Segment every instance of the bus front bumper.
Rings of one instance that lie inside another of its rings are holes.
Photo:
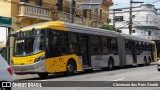
[[[42,73],[46,72],[45,64],[45,60],[41,61],[40,61],[33,64],[25,65],[13,65],[12,68],[15,74],[33,74]]]

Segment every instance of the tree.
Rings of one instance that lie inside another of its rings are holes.
[[[105,23],[99,28],[104,29],[111,30],[115,30],[114,26],[113,25],[109,25],[106,23]]]

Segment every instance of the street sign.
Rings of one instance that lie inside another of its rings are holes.
[[[12,23],[12,19],[8,17],[4,17],[0,16],[0,26],[5,27],[11,27]]]

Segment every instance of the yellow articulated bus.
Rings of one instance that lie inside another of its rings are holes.
[[[37,74],[41,77],[46,77],[50,74],[61,72],[63,72],[68,75],[74,74],[74,72],[87,70],[98,69],[112,69],[116,66],[124,66],[129,65],[140,64],[149,65],[154,59],[156,50],[154,50],[156,46],[155,46],[153,42],[149,40],[134,36],[120,34],[116,32],[108,30],[102,30],[97,28],[93,28],[79,25],[71,24],[59,21],[54,21],[50,22],[46,22],[25,27],[17,31],[15,35],[15,40],[14,51],[12,61],[13,65],[13,69],[16,74]]]

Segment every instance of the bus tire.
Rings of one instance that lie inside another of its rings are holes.
[[[40,73],[37,75],[41,78],[45,78],[48,77],[48,73]]]
[[[149,56],[147,65],[150,65],[151,61],[151,57]]]
[[[110,58],[108,62],[108,70],[113,70],[114,66],[114,62],[112,58]]]
[[[148,58],[144,57],[144,66],[147,66],[147,59]]]
[[[67,72],[66,70],[65,75],[69,76],[74,74],[74,72],[76,69],[75,65],[73,60],[69,60],[67,64]]]
[[[160,69],[158,69],[156,70],[160,71]]]

